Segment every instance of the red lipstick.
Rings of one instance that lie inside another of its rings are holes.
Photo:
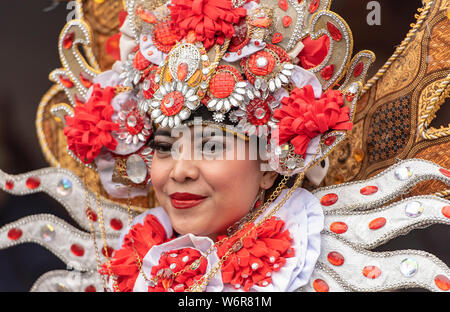
[[[191,208],[201,203],[206,197],[204,196],[188,193],[178,193],[178,192],[170,195],[172,206],[177,209],[186,209]]]

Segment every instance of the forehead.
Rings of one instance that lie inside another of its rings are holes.
[[[174,128],[164,128],[160,127],[155,130],[155,136],[162,136],[175,139],[183,137],[197,137],[225,137],[223,136],[232,137],[237,137],[247,142],[248,138],[242,134],[239,133],[234,130],[218,126],[212,125],[199,125],[189,126],[184,125]]]

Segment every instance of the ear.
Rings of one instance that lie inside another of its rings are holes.
[[[278,175],[278,173],[274,171],[265,171],[261,173],[263,174],[262,175],[260,184],[260,188],[266,190],[270,189],[273,185]]]

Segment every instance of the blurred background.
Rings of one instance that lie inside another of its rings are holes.
[[[18,174],[48,166],[41,152],[35,129],[35,117],[37,108],[41,98],[51,85],[47,75],[54,69],[61,67],[57,50],[58,37],[73,6],[63,1],[59,3],[46,0],[14,0],[3,4],[0,14],[0,58],[2,62],[0,72],[0,169],[11,174]],[[366,49],[374,51],[377,57],[377,61],[370,71],[369,78],[384,64],[404,38],[415,20],[414,15],[422,4],[421,0],[379,0],[381,11],[381,25],[368,25],[366,18],[370,12],[367,8],[368,0],[334,0],[332,10],[341,15],[348,23],[353,32],[355,42],[354,51]],[[25,244],[0,251],[0,291],[28,291],[36,279],[47,271],[67,268],[61,261],[39,245]],[[42,194],[38,194],[21,197],[15,197],[0,191],[0,227],[30,214],[50,213],[62,218],[73,224],[72,220],[61,206],[48,196]],[[400,237],[376,250],[421,249],[432,253],[450,265],[450,257],[448,247],[448,238],[450,234],[448,227],[438,225],[424,230],[418,230],[405,237]]]

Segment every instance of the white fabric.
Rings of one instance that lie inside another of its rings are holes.
[[[306,190],[297,188],[282,207],[274,215],[282,219],[285,223],[284,229],[288,229],[293,240],[294,257],[286,258],[286,262],[279,271],[272,273],[272,283],[265,287],[253,286],[249,291],[280,292],[294,291],[308,282],[320,253],[321,241],[321,233],[324,222],[324,215],[318,199]],[[212,241],[208,238],[188,234],[179,237],[167,243],[152,247],[144,258],[143,267],[146,274],[151,271],[151,267],[159,261],[158,255],[163,251],[175,250],[185,247],[193,247],[203,252],[211,246]],[[170,220],[162,207],[158,207],[136,217],[134,223],[142,223],[146,215],[151,214],[155,215],[168,233],[172,233]],[[222,285],[220,271],[215,275],[213,283],[207,287],[206,291],[241,291],[228,284]],[[140,275],[133,291],[147,291],[147,285]],[[271,204],[267,211],[268,212],[281,200],[288,190],[283,190],[279,197]],[[208,264],[213,266],[217,260],[217,256],[214,252],[208,259]],[[122,234],[121,241],[129,230],[129,226]],[[256,221],[257,222],[264,216],[260,216]]]
[[[164,61],[167,55],[167,54],[157,49],[155,45],[154,46],[152,38],[150,35],[146,35],[142,34],[140,38],[140,51],[144,57],[145,58],[149,61],[156,65],[161,65]],[[144,36],[146,39],[146,41],[144,41]],[[151,55],[149,55],[149,52],[151,52]]]
[[[294,84],[297,88],[302,88],[306,86],[307,85],[311,85],[314,91],[315,97],[319,99],[322,95],[322,86],[320,82],[315,75],[311,72],[300,67],[296,65],[294,65],[294,69],[292,70],[292,74],[290,78],[290,79]]]

